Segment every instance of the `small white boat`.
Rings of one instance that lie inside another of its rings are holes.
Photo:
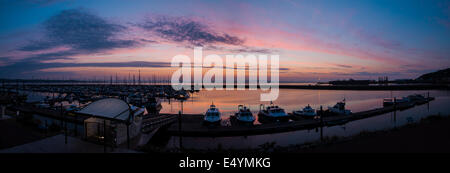
[[[280,106],[273,105],[272,101],[271,104],[269,106],[265,107],[261,103],[260,108],[260,110],[258,114],[258,115],[260,122],[268,120],[269,121],[288,121],[290,117],[285,111],[285,110],[279,107]]]
[[[240,122],[243,123],[247,123],[252,124],[255,120],[255,118],[249,108],[246,107],[242,105],[239,105],[238,108],[238,112],[236,113],[235,114],[236,119]]]
[[[340,102],[336,102],[338,103],[332,107],[328,107],[328,112],[335,115],[350,115],[352,112],[349,110],[345,109],[345,98],[344,100]]]
[[[294,110],[293,113],[295,115],[301,116],[307,118],[313,118],[318,115],[317,114],[315,110],[316,109],[313,109],[309,104],[301,110]]]
[[[221,121],[221,114],[218,108],[213,104],[212,104],[205,114],[204,119],[204,123],[207,124],[214,124],[219,125]]]

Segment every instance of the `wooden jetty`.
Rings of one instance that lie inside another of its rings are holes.
[[[243,136],[274,133],[285,132],[304,129],[311,129],[319,127],[339,125],[352,121],[370,117],[394,111],[407,109],[417,105],[427,103],[435,98],[428,98],[430,99],[419,101],[413,101],[375,109],[354,113],[350,115],[330,116],[325,116],[320,119],[311,119],[295,118],[296,120],[285,122],[278,122],[266,123],[258,125],[248,126],[244,125],[222,126],[204,126],[201,124],[203,115],[199,114],[183,115],[180,123],[173,123],[168,129],[168,134],[176,136],[201,136],[208,137],[231,136]]]
[[[160,114],[153,116],[149,116],[149,117],[144,119],[142,123],[142,127],[141,129],[142,133],[149,133],[162,127],[170,124],[176,121],[178,116],[175,114]]]

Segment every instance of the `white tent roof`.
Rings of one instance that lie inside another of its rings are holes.
[[[92,103],[91,103],[84,108],[77,112],[79,113],[93,115],[91,116],[103,117],[111,119],[115,119],[124,121],[128,119],[131,113],[129,108],[130,108],[128,104],[122,100],[114,98],[106,98],[108,99],[104,99],[96,101]]]

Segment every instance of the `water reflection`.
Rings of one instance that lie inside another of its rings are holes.
[[[275,102],[284,108],[289,112],[293,110],[308,104],[316,108],[322,105],[331,105],[345,97],[347,101],[348,108],[355,112],[361,111],[378,107],[382,107],[382,98],[389,97],[400,97],[418,93],[423,94],[430,92],[430,96],[436,97],[436,99],[428,104],[421,105],[407,110],[392,112],[377,116],[350,122],[341,126],[323,127],[323,136],[349,136],[357,134],[363,131],[370,131],[386,129],[404,125],[411,119],[414,121],[418,121],[422,118],[432,114],[442,114],[446,115],[450,114],[450,108],[447,106],[450,101],[450,92],[446,91],[380,91],[344,91],[322,90],[299,90],[281,89],[279,99]],[[202,149],[222,147],[225,148],[254,148],[261,144],[268,142],[276,142],[277,145],[284,146],[320,140],[320,130],[313,129],[309,130],[303,130],[273,134],[248,136],[230,137],[218,137],[214,138],[206,137],[182,137],[184,148],[197,148]],[[245,104],[251,106],[252,110],[258,111],[259,99],[259,91],[203,91],[198,93],[195,100],[185,102],[184,109],[185,113],[201,113],[205,111],[213,98],[215,104],[226,114],[231,114],[235,111],[238,104]],[[168,142],[167,147],[179,147],[179,137],[172,137]],[[176,105],[172,105],[172,109],[176,109]],[[163,111],[170,112],[165,109]]]
[[[360,91],[338,90],[311,90],[289,89],[280,89],[280,94],[277,100],[273,101],[273,103],[280,106],[287,112],[300,109],[309,104],[315,109],[318,110],[321,105],[325,108],[328,106],[332,106],[343,99],[346,98],[346,107],[354,112],[357,112],[382,107],[382,99],[388,97],[401,97],[413,94],[425,94],[429,92],[431,96],[439,96],[441,91]],[[227,90],[219,90],[217,91],[203,91],[193,94],[192,98],[182,103],[179,101],[166,101],[162,103],[163,107],[160,113],[178,113],[183,105],[183,112],[187,114],[204,114],[212,102],[217,106],[222,113],[224,121],[226,120],[237,111],[237,106],[241,104],[248,107],[256,114],[259,110],[259,104],[271,104],[268,102],[261,102],[260,99],[261,90],[235,90],[231,91]]]

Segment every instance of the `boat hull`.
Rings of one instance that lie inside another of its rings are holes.
[[[250,121],[245,121],[241,120],[236,116],[230,116],[230,121],[231,119],[232,124],[249,125],[253,125],[255,120],[256,119],[254,119]]]
[[[219,126],[221,121],[220,120],[218,121],[208,121],[204,120],[203,123],[203,125],[208,126]]]
[[[386,107],[392,106],[395,104],[392,102],[383,102],[383,106]]]
[[[276,117],[272,116],[269,116],[263,113],[259,113],[258,116],[258,118],[259,122],[263,123],[268,122],[275,122],[280,121],[285,122],[289,121],[290,118],[291,120],[291,116],[288,115],[284,116],[280,116]]]
[[[342,111],[334,111],[328,110],[323,112],[323,116],[340,116],[351,115],[352,113],[352,112],[348,110]]]
[[[308,119],[312,119],[318,115],[316,114],[310,114],[298,113],[294,111],[292,114],[295,116],[304,118]]]

